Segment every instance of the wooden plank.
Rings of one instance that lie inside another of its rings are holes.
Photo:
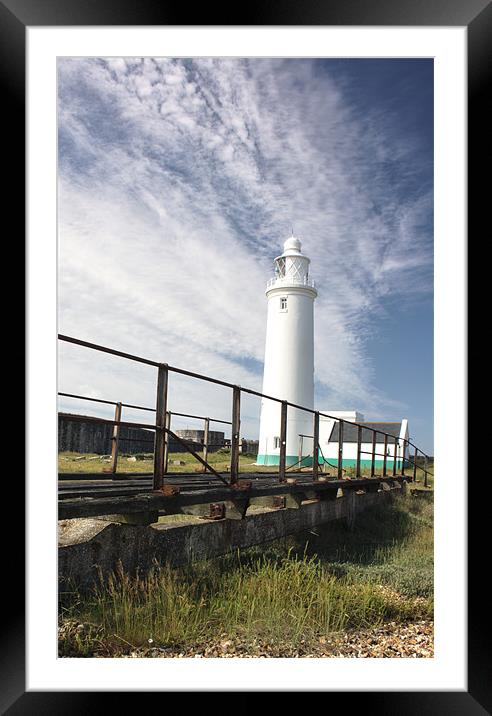
[[[169,435],[167,432],[165,437],[164,452],[164,464],[163,471],[166,475],[168,471],[169,453]],[[172,415],[170,411],[166,411],[165,427],[170,431],[171,425],[171,415]]]
[[[377,431],[373,432],[372,446],[371,467],[371,477],[374,477],[375,473],[375,461],[376,453],[377,435]]]
[[[241,390],[239,386],[234,386],[233,390],[232,407],[231,449],[230,470],[230,483],[233,484],[237,483],[239,474],[239,449],[240,427],[240,398]]]
[[[313,480],[318,480],[319,464],[318,460],[319,460],[318,454],[319,452],[319,412],[315,411],[314,415],[313,424]]]
[[[167,364],[160,364],[158,370],[157,390],[156,403],[156,424],[158,428],[156,431],[154,453],[154,482],[153,480],[154,489],[159,489],[164,484],[164,467],[165,447],[167,439],[167,433],[164,428],[166,427],[167,396],[168,392],[168,368]]]
[[[338,452],[338,479],[342,479],[343,473],[343,426],[344,424],[342,420],[339,420],[339,429]]]
[[[357,444],[356,467],[356,476],[360,478],[361,472],[361,456],[362,434],[362,427],[358,425],[357,438]]]
[[[117,470],[118,452],[118,440],[120,427],[117,423],[113,426],[113,432],[111,440],[111,472],[115,474]],[[121,401],[115,405],[115,424],[121,420],[122,406]]]
[[[110,473],[94,472],[85,472],[83,473],[58,473],[58,480],[63,481],[99,480],[111,481],[114,480],[126,479],[132,477],[140,477],[143,479],[148,479],[153,477],[153,472],[142,473],[132,472],[123,473],[121,472],[116,475]]]
[[[203,459],[206,463],[208,460],[208,454],[209,432],[209,425],[210,421],[208,417],[204,419],[204,429],[203,452]],[[208,466],[204,465],[203,472],[207,472],[207,467]]]
[[[282,401],[281,408],[280,442],[279,469],[279,481],[284,482],[286,478],[285,474],[286,472],[286,447],[287,425],[287,410],[288,406],[286,401]]]

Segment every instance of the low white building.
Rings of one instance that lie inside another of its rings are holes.
[[[357,457],[358,425],[362,425],[360,468],[370,468],[372,463],[373,441],[374,429],[376,432],[375,459],[375,467],[383,467],[385,451],[387,469],[392,470],[396,452],[397,469],[401,469],[403,456],[408,457],[408,449],[405,449],[405,441],[409,439],[408,424],[407,418],[397,422],[365,422],[362,414],[356,411],[337,411],[322,410],[333,418],[320,416],[319,439],[319,462],[335,468],[338,464],[339,436],[339,428],[340,422],[336,418],[346,421],[343,425],[343,437],[342,464],[344,468],[356,466]],[[385,434],[389,435],[385,450]]]

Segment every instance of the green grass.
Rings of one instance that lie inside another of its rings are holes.
[[[248,639],[259,638],[288,641],[293,645],[345,630],[376,626],[387,620],[401,621],[431,617],[433,609],[433,577],[432,504],[427,498],[407,496],[389,505],[368,510],[359,516],[356,529],[351,531],[341,523],[333,523],[268,545],[182,568],[158,565],[147,574],[136,577],[118,571],[89,594],[81,595],[74,590],[60,591],[60,619],[81,625],[64,633],[59,645],[60,656],[118,655],[131,647],[146,646],[151,638],[155,646],[185,646],[213,639],[219,634]]]
[[[316,554],[332,573],[342,578],[356,582],[365,582],[385,586],[406,597],[418,597],[432,601],[433,593],[433,502],[425,497],[414,497],[410,495],[387,507],[367,510],[360,518],[357,529],[349,531],[340,522],[328,527],[317,528],[305,536],[307,546],[305,550],[308,555]],[[302,546],[303,537],[299,538]]]
[[[103,468],[110,468],[110,461],[92,453],[60,452],[58,458],[59,473],[103,472]],[[136,461],[129,461],[130,454],[121,454],[118,456],[117,473],[144,473],[153,471],[153,457],[151,453],[143,453],[132,456],[137,457]],[[168,469],[168,473],[203,472],[203,465],[188,452],[181,453],[170,453]],[[225,472],[229,470],[230,460],[230,450],[222,450],[208,453],[208,463],[219,472]],[[276,467],[268,466],[259,466],[253,465],[256,459],[256,455],[248,454],[240,454],[239,467],[241,472],[270,472],[275,471]],[[174,465],[172,461],[183,461],[186,465]]]

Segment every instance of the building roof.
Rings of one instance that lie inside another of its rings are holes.
[[[362,442],[367,443],[372,442],[373,434],[372,430],[377,430],[395,437],[399,437],[401,429],[401,421],[399,422],[364,422],[359,424],[363,426],[362,435]],[[358,426],[349,422],[345,422],[343,429],[343,443],[356,443],[358,439]],[[339,430],[339,422],[337,421],[334,425],[329,440],[332,442],[338,442]],[[384,435],[377,435],[377,442],[384,442]]]

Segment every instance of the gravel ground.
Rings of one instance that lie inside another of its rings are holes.
[[[432,658],[434,654],[433,645],[433,621],[417,621],[403,624],[390,622],[379,627],[357,632],[336,634],[329,637],[320,637],[317,642],[310,641],[295,647],[288,643],[256,639],[249,643],[244,641],[224,636],[213,643],[197,644],[192,648],[180,650],[172,647],[162,648],[149,647],[132,650],[122,656],[126,658],[287,658]]]
[[[219,636],[216,641],[209,641],[189,647],[155,647],[150,639],[148,646],[135,648],[127,642],[120,644],[121,650],[118,654],[108,652],[104,645],[104,638],[101,628],[94,625],[81,624],[76,621],[65,621],[59,628],[60,639],[75,634],[82,636],[90,631],[102,649],[95,648],[94,657],[117,656],[124,658],[432,658],[434,654],[433,640],[434,632],[433,621],[421,620],[407,623],[388,622],[378,627],[356,632],[344,632],[331,635],[327,637],[321,636],[316,640],[301,640],[300,644],[294,647],[291,643],[274,640],[254,639],[250,641],[225,635]]]

